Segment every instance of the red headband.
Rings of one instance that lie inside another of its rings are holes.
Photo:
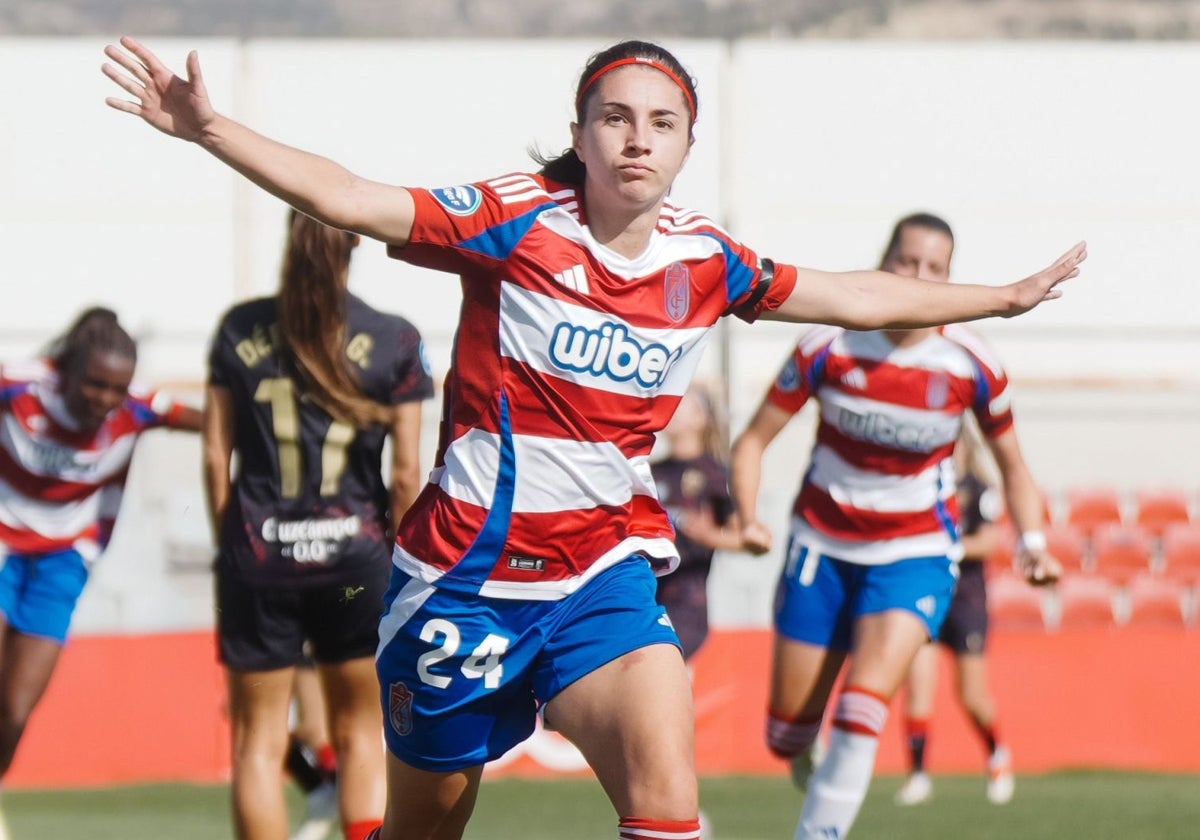
[[[617,68],[633,64],[642,64],[653,68],[663,73],[675,83],[683,93],[690,108],[690,122],[695,123],[697,109],[695,100],[689,89],[678,75],[662,63],[652,59],[640,57],[631,57],[617,60],[602,67],[590,76],[580,88],[576,102],[577,111],[581,108],[583,101],[589,90],[603,75]]]

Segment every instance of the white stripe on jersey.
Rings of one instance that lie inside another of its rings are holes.
[[[100,513],[101,503],[100,493],[93,493],[81,500],[64,502],[45,502],[24,496],[0,477],[0,522],[14,530],[29,531],[52,540],[73,538],[84,532],[96,522]]]
[[[999,378],[1004,377],[1004,367],[992,349],[982,337],[968,327],[961,324],[952,324],[943,328],[942,334],[947,340],[960,345],[979,359],[990,371],[994,377]]]
[[[535,180],[526,176],[515,176],[510,178],[498,179],[489,183],[504,204],[511,204],[529,200],[539,196],[550,197]]]
[[[502,356],[519,361],[542,373],[589,388],[635,397],[666,395],[683,396],[699,362],[709,328],[656,329],[633,326],[611,314],[593,310],[504,282],[501,286],[500,313],[500,349]]]
[[[929,557],[946,555],[957,561],[961,557],[962,551],[961,544],[954,541],[945,529],[913,536],[865,542],[843,540],[818,532],[797,516],[792,518],[791,533],[795,544],[816,552],[861,565],[882,565],[913,557]]]
[[[678,554],[672,542],[665,538],[629,537],[620,542],[594,561],[578,576],[546,581],[502,581],[488,580],[482,584],[478,594],[484,597],[523,600],[558,600],[576,591],[605,570],[637,553],[669,560],[669,564],[655,573],[666,574],[678,566]],[[426,584],[434,584],[444,575],[397,545],[393,553],[393,565],[401,571]],[[392,613],[380,625],[381,641],[387,630],[394,636],[395,630],[385,626]],[[411,582],[401,592],[407,592]]]
[[[516,494],[512,504],[512,513],[546,513],[592,509],[604,505],[620,506],[629,502],[633,495],[657,496],[646,455],[628,460],[616,445],[608,442],[588,442],[527,435],[512,435],[517,473]],[[444,454],[444,466],[431,471],[431,479],[450,497],[479,507],[490,508],[493,504],[500,458],[500,436],[478,429],[472,429],[451,443]]]
[[[849,394],[837,388],[826,386],[820,390],[820,408],[822,421],[849,438],[895,449],[897,453],[910,452],[928,454],[957,440],[961,427],[961,416],[940,411],[904,407],[891,403]]]
[[[820,445],[813,450],[808,478],[812,484],[824,490],[839,506],[879,513],[923,512],[931,509],[940,501],[944,501],[953,495],[955,486],[952,462],[948,459],[932,466],[915,475],[890,475],[860,470],[844,461],[831,447]]]
[[[614,274],[626,280],[641,278],[662,270],[676,262],[708,259],[723,252],[722,243],[713,236],[698,234],[665,235],[658,232],[653,233],[648,248],[635,259],[626,258],[596,241],[589,231],[573,216],[560,207],[551,209],[539,215],[538,222],[557,235],[586,249]]]
[[[972,359],[962,348],[938,335],[932,335],[915,345],[908,347],[897,347],[881,332],[846,332],[840,343],[832,349],[836,353],[850,355],[859,360],[882,361],[900,367],[942,372],[955,377],[974,380],[977,375],[977,369]]]
[[[121,472],[129,463],[137,437],[136,432],[124,435],[103,449],[88,451],[46,440],[35,439],[14,414],[5,414],[0,423],[0,445],[23,470],[31,475],[76,483],[99,484]]]

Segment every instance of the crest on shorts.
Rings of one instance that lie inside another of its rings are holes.
[[[930,375],[927,386],[926,401],[928,407],[932,409],[940,409],[946,406],[950,388],[950,382],[948,376],[939,372],[935,372]]]
[[[683,264],[679,262],[674,262],[665,269],[664,284],[664,303],[666,313],[672,322],[679,323],[687,316],[690,308],[690,293],[691,279],[689,269]]]
[[[392,727],[398,735],[405,736],[412,732],[412,707],[414,696],[404,683],[398,682],[390,684],[389,695],[389,721]]]

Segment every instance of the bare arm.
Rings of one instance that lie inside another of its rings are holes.
[[[1061,575],[1061,566],[1046,548],[1043,533],[1043,504],[1040,492],[1020,449],[1019,442],[1014,427],[997,437],[988,441],[1002,477],[1006,501],[1011,519],[1018,534],[1024,537],[1019,543],[1017,562],[1029,582],[1035,585],[1051,584]]]
[[[276,142],[216,112],[209,99],[195,50],[187,55],[187,80],[177,77],[154,53],[134,39],[123,36],[120,47],[107,45],[104,54],[120,67],[105,62],[101,71],[137,101],[108,97],[105,102],[112,108],[141,117],[149,125],[171,136],[195,143],[259,186],[304,213],[331,226],[356,232],[395,245],[407,245],[414,221],[414,202],[406,189],[363,179],[331,160]]]
[[[743,546],[739,517],[735,514],[729,517],[724,524],[718,523],[709,509],[705,508],[697,512],[689,512],[676,522],[677,529],[690,540],[706,548],[716,550],[741,550]]]
[[[392,430],[393,457],[392,462],[391,505],[392,527],[394,531],[402,517],[419,494],[421,483],[419,456],[419,448],[422,417],[422,402],[414,401],[394,406]]]
[[[731,490],[741,526],[741,541],[743,549],[753,554],[763,554],[770,550],[772,539],[771,530],[758,519],[757,504],[761,481],[763,459],[766,449],[791,418],[789,413],[764,400],[746,428],[733,444],[731,467]]]
[[[831,324],[857,330],[892,328],[903,329],[933,326],[994,316],[1011,317],[1030,310],[1041,302],[1061,297],[1060,283],[1076,276],[1087,255],[1085,243],[1080,242],[1049,267],[1020,281],[1002,286],[939,283],[904,277],[881,271],[826,272],[799,268],[796,285],[789,297],[776,311],[764,313],[763,317],[789,321]]]
[[[231,466],[235,434],[234,414],[231,392],[222,386],[209,385],[206,389],[202,436],[203,462],[203,474],[211,528],[215,545],[219,544],[221,524],[232,493]]]
[[[192,432],[201,432],[203,427],[203,416],[201,411],[191,406],[179,405],[175,414],[171,419],[169,427],[176,430]]]

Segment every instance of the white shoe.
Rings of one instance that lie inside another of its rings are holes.
[[[698,818],[700,825],[700,840],[713,840],[714,836],[713,831],[712,824],[703,810],[698,811]]]
[[[812,775],[814,771],[825,757],[826,748],[819,738],[809,749],[795,755],[790,760],[792,781],[797,789],[802,792],[806,792]]]
[[[338,800],[336,784],[332,782],[325,782],[307,795],[305,819],[289,840],[324,840],[336,824],[338,817]]]
[[[932,779],[926,772],[917,772],[910,775],[896,794],[894,800],[897,805],[908,806],[924,803],[932,797]]]
[[[994,804],[1006,804],[1014,797],[1015,781],[1012,771],[1011,753],[1006,746],[998,746],[988,761],[987,799]]]
[[[0,809],[0,840],[10,840],[11,836],[8,827],[6,819],[4,818],[3,811]]]

